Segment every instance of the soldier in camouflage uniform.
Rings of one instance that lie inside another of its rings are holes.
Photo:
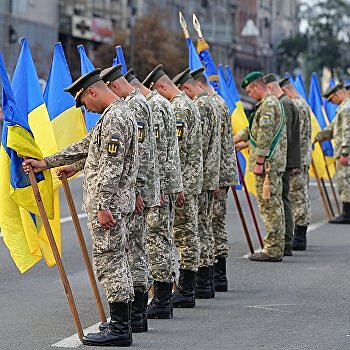
[[[213,193],[215,189],[218,194],[219,190],[220,150],[220,133],[219,133],[221,122],[211,96],[206,92],[197,86],[188,68],[173,78],[173,82],[192,99],[200,112],[202,131],[203,174],[203,183],[202,190],[199,196],[198,227],[200,242],[200,257],[199,268],[196,277],[196,298],[210,299],[215,296],[215,290],[212,278],[212,269],[215,261],[214,254],[214,240],[212,228],[213,202]]]
[[[124,76],[133,87],[139,89],[146,98],[151,109],[155,122],[157,149],[157,154],[159,165],[159,171],[161,194],[161,205],[151,208],[147,217],[147,242],[146,247],[152,278],[153,278],[154,294],[153,298],[147,309],[147,318],[172,318],[173,313],[171,300],[172,294],[172,286],[175,274],[175,248],[173,238],[173,226],[175,211],[175,203],[180,206],[183,202],[184,198],[179,150],[176,129],[176,120],[170,102],[155,90],[152,91],[145,87],[135,76],[134,70],[130,69]]]
[[[77,107],[85,105],[86,109],[103,114],[92,130],[80,141],[67,147],[61,151],[40,161],[31,159],[24,162],[23,168],[27,172],[30,163],[36,172],[86,159],[84,171],[84,191],[83,209],[87,211],[88,217],[88,226],[91,236],[93,266],[98,279],[103,285],[110,307],[111,320],[108,328],[103,332],[93,334],[89,333],[83,337],[83,343],[89,345],[104,345],[127,346],[131,345],[132,339],[130,329],[130,303],[134,297],[131,272],[129,267],[126,249],[127,241],[127,233],[126,222],[134,209],[135,201],[135,188],[138,163],[137,126],[127,105],[124,101],[116,97],[103,83],[99,75],[101,69],[97,69],[81,77],[66,89],[75,97]],[[70,167],[69,174],[75,171]]]
[[[221,119],[221,125],[220,129],[221,139],[220,164],[219,187],[219,194],[214,196],[212,227],[214,240],[214,253],[216,261],[214,267],[214,279],[215,291],[225,292],[228,288],[228,283],[226,275],[226,259],[228,255],[229,246],[227,232],[225,222],[227,198],[228,191],[230,186],[234,186],[239,184],[237,166],[236,154],[234,146],[231,119],[231,115],[228,107],[224,100],[220,97],[208,83],[203,73],[204,68],[200,68],[190,72],[198,86],[210,94],[215,104]]]
[[[158,65],[146,78],[143,84],[150,89],[155,89],[162,95],[170,101],[176,118],[177,132],[185,197],[185,204],[180,208],[177,206],[175,210],[174,231],[174,240],[179,256],[180,273],[178,286],[173,296],[173,307],[194,307],[195,303],[194,292],[195,274],[198,269],[200,250],[198,232],[198,195],[201,191],[203,179],[202,149],[201,146],[201,131],[199,111],[190,99],[174,85],[170,79],[165,73],[162,65]]]
[[[338,84],[328,90],[322,95],[333,103],[339,105],[336,115],[331,124],[321,131],[316,136],[316,141],[321,142],[325,140],[334,139],[334,155],[336,159],[336,180],[340,198],[343,203],[343,209],[341,215],[333,219],[329,220],[329,223],[338,224],[350,224],[350,164],[349,160],[350,146],[350,99],[347,95],[347,93],[342,84]]]
[[[286,127],[284,119],[284,111],[279,101],[274,95],[270,93],[263,79],[263,74],[260,72],[251,72],[242,80],[242,88],[246,89],[248,95],[254,98],[258,101],[255,114],[250,122],[249,128],[241,130],[234,138],[236,143],[250,140],[250,153],[249,164],[250,170],[254,172],[258,205],[260,214],[266,229],[267,235],[264,239],[264,247],[262,252],[251,254],[248,259],[256,261],[267,261],[278,262],[282,261],[284,250],[285,224],[284,219],[284,212],[282,198],[282,176],[285,170],[286,164],[286,151],[287,147],[286,132]]]
[[[274,74],[266,74],[264,78],[269,90],[277,97],[283,106],[285,118],[287,137],[287,157],[286,170],[283,175],[282,180],[282,196],[285,218],[285,239],[284,256],[293,256],[292,244],[294,228],[294,224],[292,206],[289,196],[290,188],[290,177],[300,173],[301,164],[300,149],[300,132],[299,113],[297,108],[293,101],[282,91]]]
[[[158,165],[158,161],[156,155],[156,143],[153,116],[145,98],[138,89],[134,89],[128,82],[121,71],[121,65],[117,65],[106,69],[101,72],[101,77],[110,89],[117,95],[125,99],[135,118],[138,126],[138,131],[139,153],[140,159],[136,185],[136,201],[135,212],[129,224],[128,250],[129,256],[129,262],[132,274],[135,295],[135,299],[132,306],[132,322],[133,332],[138,332],[147,331],[146,305],[146,300],[148,300],[149,280],[149,275],[148,264],[145,250],[146,234],[146,220],[149,208],[159,205],[160,201],[160,191]]]
[[[293,250],[306,250],[306,243],[307,245],[306,235],[307,229],[311,221],[311,207],[309,191],[309,179],[308,170],[311,163],[311,133],[311,127],[310,108],[307,102],[298,93],[292,84],[290,83],[289,78],[282,78],[279,83],[281,88],[288,97],[292,99],[299,112],[300,132],[300,143],[301,165],[300,172],[291,175],[290,180],[290,189],[289,194],[292,205],[293,215],[295,223],[294,234],[292,245]]]

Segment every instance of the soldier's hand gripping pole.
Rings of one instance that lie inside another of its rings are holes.
[[[251,241],[249,233],[244,216],[242,210],[236,190],[234,186],[231,186],[231,188],[233,195],[237,208],[240,218],[243,228],[246,238],[251,254],[255,253],[254,252],[254,249]]]
[[[75,327],[81,341],[84,335],[75,303],[71,288],[62,262],[48,219],[42,200],[39,190],[38,186],[32,166],[28,163],[29,169],[29,177],[41,218],[49,241],[59,272],[64,288],[72,315]]]
[[[102,322],[107,322],[101,299],[98,289],[89,257],[88,251],[86,245],[80,224],[76,209],[74,203],[70,188],[68,183],[66,173],[62,171],[62,183],[66,198],[70,211],[80,247],[91,285],[96,302],[97,307],[100,318]]]

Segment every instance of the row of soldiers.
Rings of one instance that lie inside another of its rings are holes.
[[[118,65],[101,71],[97,69],[79,78],[65,90],[74,96],[77,107],[84,106],[86,110],[102,114],[96,125],[83,140],[41,161],[31,160],[24,161],[24,171],[30,163],[36,172],[49,168],[64,166],[58,170],[59,178],[64,171],[69,177],[84,168],[84,195],[83,208],[88,212],[88,226],[91,236],[94,270],[105,291],[110,307],[111,322],[100,325],[101,333],[85,335],[83,343],[89,345],[131,345],[133,333],[147,331],[147,318],[173,318],[173,307],[193,308],[196,298],[213,298],[216,291],[227,291],[226,260],[228,253],[227,233],[225,227],[226,201],[229,187],[238,183],[234,140],[238,149],[244,147],[249,139],[250,153],[250,169],[254,172],[260,213],[267,231],[263,251],[249,256],[252,261],[281,261],[284,255],[293,255],[292,250],[306,250],[306,231],[311,218],[307,171],[311,158],[311,129],[308,108],[287,79],[278,82],[275,75],[252,72],[242,82],[242,87],[258,101],[255,113],[251,115],[249,128],[240,132],[233,141],[230,113],[227,106],[208,84],[202,69],[181,72],[171,80],[166,74],[162,65],[158,65],[141,84],[132,68],[124,75]],[[175,275],[175,246],[179,257],[179,282],[173,294],[172,287]],[[149,286],[154,285],[154,297],[147,306]]]

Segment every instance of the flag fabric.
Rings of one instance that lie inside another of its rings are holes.
[[[40,98],[36,97],[37,85],[42,96],[38,79],[36,86],[32,71],[34,67],[26,40],[23,38],[21,53],[15,71],[14,78],[22,73],[22,90],[27,89],[29,83],[30,89],[25,95],[17,85],[16,80],[14,85],[16,89],[17,97],[24,99],[18,103],[16,97],[13,93],[1,55],[0,56],[0,70],[3,88],[3,107],[5,122],[0,153],[0,161],[2,168],[0,179],[0,205],[1,209],[0,224],[5,243],[16,265],[22,273],[31,267],[44,256],[48,266],[54,265],[55,261],[39,216],[34,214],[38,211],[28,177],[23,171],[21,165],[23,158],[18,157],[17,152],[23,155],[42,159],[44,153],[33,139],[38,134],[34,119],[40,119],[43,110],[40,106]],[[49,217],[55,214],[52,207],[52,186],[49,170],[45,175],[37,174],[37,179],[40,192]],[[60,232],[56,225],[52,228],[60,250]],[[49,141],[50,132],[47,132],[47,147],[55,144]],[[29,107],[29,114],[23,109]],[[46,123],[42,121],[41,126],[45,127]],[[59,224],[59,211],[57,218]],[[55,224],[57,220],[51,220]]]
[[[53,129],[58,151],[73,143],[80,140],[86,135],[87,131],[81,108],[76,108],[74,99],[70,93],[64,92],[64,88],[72,84],[72,79],[61,43],[56,43],[54,47],[54,51],[52,63],[46,87],[43,95],[51,123]]]
[[[188,65],[191,71],[192,70],[193,70],[204,67],[199,56],[190,37],[186,37],[186,42],[188,49],[189,62]]]
[[[232,113],[236,107],[235,102],[229,87],[226,79],[224,67],[220,64],[218,67],[218,75],[220,87],[220,94],[223,98],[227,104],[231,112]]]
[[[336,110],[338,107],[337,105],[328,100],[324,98],[323,100],[323,104],[327,117],[328,123],[331,123],[334,118],[336,114]],[[335,86],[335,82],[332,78],[329,84],[329,88]]]
[[[116,64],[120,64],[122,65],[121,68],[122,73],[125,74],[127,71],[127,69],[123,52],[122,48],[119,44],[119,46],[116,46],[116,57],[113,61],[113,66],[118,65]]]
[[[83,75],[88,73],[95,69],[95,68],[91,61],[88,57],[85,50],[83,45],[79,45],[77,46],[80,57],[81,67],[81,74]],[[91,129],[96,123],[99,119],[100,118],[100,114],[91,112],[87,112],[85,109],[85,119],[87,130],[90,131]]]
[[[299,74],[298,74],[295,79],[294,82],[292,81],[293,84],[298,93],[307,101],[308,101],[307,95],[304,83],[303,82],[302,76]]]

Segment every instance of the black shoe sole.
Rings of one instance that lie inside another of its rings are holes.
[[[173,308],[193,308],[195,307],[195,303],[191,302],[192,303],[182,303],[174,304],[173,302]]]
[[[292,251],[306,251],[306,246],[305,248],[301,247],[296,247],[292,249],[294,250]]]
[[[213,298],[211,296],[211,294],[203,294],[197,295],[196,293],[195,298],[198,299],[209,299]]]
[[[159,314],[157,315],[151,315],[149,316],[148,314],[147,318],[150,319],[170,319],[174,317],[170,314]]]
[[[94,342],[82,339],[83,340],[81,340],[84,345],[93,346],[113,346],[124,347],[128,347],[132,345],[132,340],[124,341],[117,341],[108,343]]]

